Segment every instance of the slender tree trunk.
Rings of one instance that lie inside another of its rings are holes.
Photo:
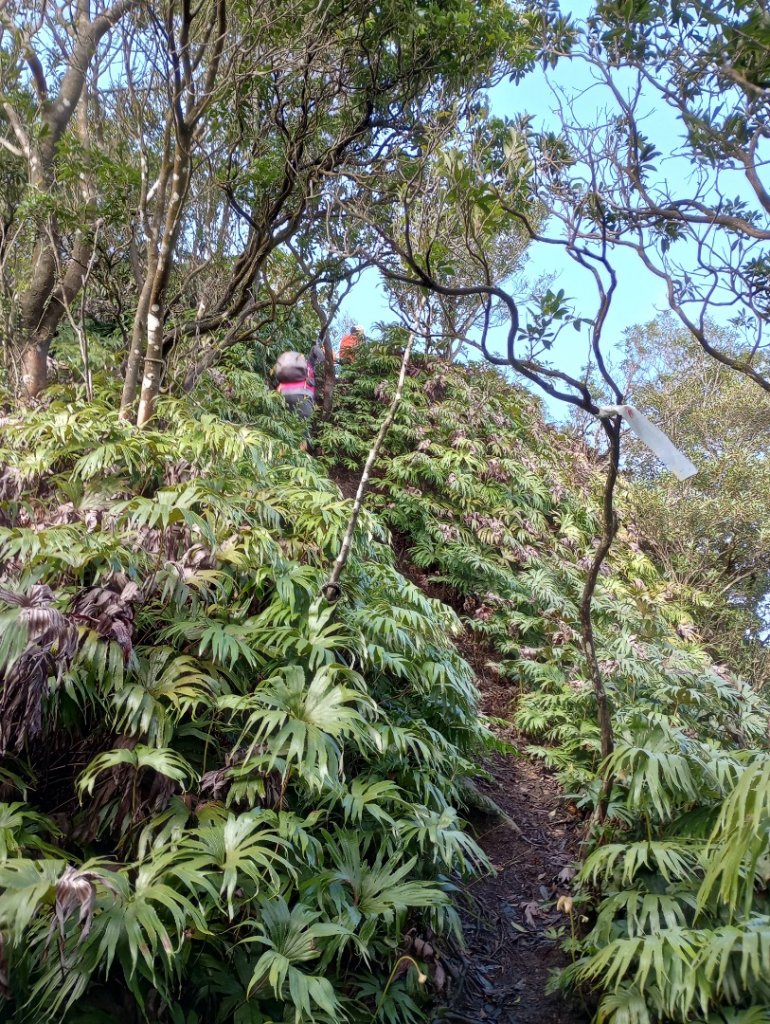
[[[327,328],[324,334],[323,340],[324,362],[324,378],[322,404],[322,414],[324,419],[329,419],[332,413],[333,406],[334,392],[336,381],[334,353],[332,342]]]
[[[597,717],[600,730],[602,763],[606,763],[614,748],[614,742],[610,706],[596,652],[592,618],[592,602],[600,570],[610,549],[618,529],[618,522],[614,507],[614,492],[618,473],[620,450],[620,417],[615,417],[612,421],[601,420],[609,441],[609,459],[603,497],[603,527],[600,543],[594,555],[584,586],[580,607],[580,618],[583,647],[597,703]],[[595,815],[596,822],[601,823],[605,820],[614,779],[606,767]]]
[[[183,212],[192,173],[192,149],[196,131],[201,119],[213,100],[225,42],[227,0],[214,0],[207,35],[210,53],[204,80],[197,101],[189,50],[192,21],[202,9],[202,3],[194,12],[189,2],[182,5],[182,19],[177,42],[171,18],[166,24],[175,91],[171,103],[175,136],[173,171],[170,183],[171,192],[159,241],[157,264],[154,271],[147,315],[147,343],[137,421],[137,426],[142,427],[152,419],[161,385],[165,363],[163,333],[168,288],[175,250],[181,229]],[[187,110],[183,109],[183,96],[188,99]]]
[[[174,251],[182,224],[182,214],[190,181],[192,166],[191,131],[185,130],[178,133],[171,185],[172,189],[167,211],[149,295],[149,307],[146,312],[147,332],[147,342],[137,421],[137,426],[142,427],[152,418],[161,383],[164,365],[163,348],[163,326],[168,285],[173,262]]]
[[[120,407],[120,419],[127,419],[131,417],[136,397],[139,376],[145,356],[147,321],[153,284],[157,265],[157,254],[150,253],[146,274],[141,289],[139,300],[133,322],[131,338]]]
[[[383,420],[370,450],[360,479],[351,514],[339,552],[328,579],[321,589],[322,594],[329,603],[337,601],[341,593],[339,582],[348,560],[356,527],[362,510],[372,471],[390,427],[393,423],[402,398],[404,384],[415,336],[414,328],[409,336],[403,355],[396,390],[390,406]],[[420,308],[420,313],[424,305],[424,301]]]
[[[146,235],[146,264],[143,271],[132,232],[132,269],[139,292],[139,298],[133,322],[120,408],[120,419],[129,419],[134,415],[137,390],[146,352],[147,323],[153,289],[159,261],[159,238],[163,221],[162,216],[172,170],[171,143],[173,136],[173,118],[170,111],[166,119],[157,180],[148,193],[147,182],[143,182],[143,193],[140,203],[140,219]],[[149,210],[148,197],[154,193],[154,211]],[[143,160],[143,175],[146,171],[146,161]]]
[[[332,413],[334,392],[336,381],[334,351],[330,335],[330,326],[340,307],[341,303],[352,287],[350,279],[348,279],[346,286],[332,301],[330,308],[325,308],[322,302],[316,284],[311,287],[309,293],[311,303],[319,322],[319,341],[324,351],[324,376],[322,402],[322,415],[324,419],[329,419]],[[292,249],[306,274],[310,273],[308,266],[296,251]]]
[[[139,406],[137,416],[137,426],[142,427],[153,417],[156,400],[160,390],[164,365],[163,354],[163,332],[164,300],[168,277],[168,273],[157,276],[151,294],[150,308],[147,314],[147,343],[144,361],[144,375],[142,380]]]

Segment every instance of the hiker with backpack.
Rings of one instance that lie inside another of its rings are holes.
[[[355,356],[355,351],[359,344],[365,340],[365,331],[363,325],[356,325],[351,332],[344,335],[340,342],[338,360],[340,364],[352,362]]]
[[[315,343],[308,358],[295,351],[283,352],[277,359],[273,372],[278,382],[277,390],[282,395],[290,409],[303,420],[309,420],[313,413],[315,401],[315,368],[319,360],[323,358],[323,350]]]

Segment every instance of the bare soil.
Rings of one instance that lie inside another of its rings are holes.
[[[561,948],[562,937],[570,934],[570,916],[556,907],[560,896],[570,896],[570,882],[579,859],[584,823],[545,766],[524,754],[525,739],[504,723],[495,730],[516,752],[491,756],[483,766],[486,775],[473,780],[478,790],[498,806],[505,817],[477,813],[469,823],[495,871],[468,883],[460,909],[466,948],[442,952],[443,964],[450,979],[443,1005],[436,1010],[433,1020],[461,1024],[587,1024],[591,1017],[589,1010],[560,992],[545,994],[551,974],[568,964],[568,956]],[[518,693],[490,667],[498,657],[467,630],[456,646],[474,670],[484,713],[504,722],[511,718]],[[460,613],[467,610],[452,589],[434,582],[409,562],[403,538],[395,538],[400,571],[429,595],[453,606]]]
[[[546,995],[546,986],[552,972],[568,963],[557,936],[569,931],[569,917],[555,906],[560,895],[569,895],[569,880],[577,854],[578,831],[553,780],[536,764],[522,756],[496,755],[487,765],[491,779],[476,781],[479,789],[494,800],[513,822],[479,815],[473,823],[479,841],[496,871],[466,885],[467,906],[461,908],[466,950],[453,950],[444,966],[453,980],[444,1005],[436,1012],[434,1020],[497,1024],[586,1024],[590,1017],[582,1008],[566,1000],[561,993]]]

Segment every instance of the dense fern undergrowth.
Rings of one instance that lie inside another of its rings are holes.
[[[517,726],[531,739],[530,751],[558,773],[567,791],[588,814],[596,804],[602,771],[612,770],[615,778],[608,824],[589,844],[567,930],[572,961],[559,980],[561,985],[599,992],[597,1021],[618,1024],[707,1021],[711,1024],[756,1024],[770,1019],[770,756],[767,751],[768,706],[749,684],[709,658],[698,638],[697,613],[708,595],[679,590],[661,576],[632,527],[623,528],[600,579],[593,607],[599,654],[612,701],[616,748],[609,765],[602,766],[593,692],[587,677],[577,631],[580,594],[597,533],[601,472],[582,447],[543,425],[534,400],[487,369],[454,366],[422,359],[410,374],[398,421],[389,435],[373,502],[383,521],[406,541],[409,560],[452,593],[469,629],[494,653],[487,668],[509,683]],[[328,461],[349,468],[359,466],[391,387],[398,356],[384,347],[369,346],[340,383],[336,418],[322,433]]]
[[[452,643],[466,628],[491,652],[489,669],[510,686],[516,724],[588,816],[607,767],[616,775],[608,825],[589,845],[571,912],[571,964],[559,982],[599,996],[598,1020],[622,1024],[672,1021],[747,1024],[770,1020],[770,908],[768,708],[751,687],[711,660],[697,638],[698,592],[677,590],[662,577],[633,530],[623,529],[597,591],[595,617],[602,666],[612,697],[617,744],[611,765],[601,767],[592,690],[585,676],[577,628],[577,603],[596,534],[600,475],[588,452],[543,425],[534,400],[492,372],[416,358],[344,580],[344,599],[332,610],[317,598],[351,510],[322,467],[359,468],[394,386],[398,352],[372,344],[339,382],[335,418],[319,431],[319,460],[299,453],[297,427],[259,377],[235,366],[209,374],[192,397],[163,401],[155,428],[141,432],[117,419],[114,387],[104,382],[91,405],[53,388],[45,408],[8,421],[0,434],[0,933],[0,1019],[14,1022],[207,1024],[353,1021],[418,1022],[426,1017],[433,987],[407,958],[410,937],[458,932],[454,899],[460,878],[486,865],[461,823],[465,781],[490,735],[479,718],[472,672]],[[444,587],[461,614],[430,598],[396,571],[390,529],[415,565]]]
[[[349,506],[315,460],[299,451],[297,431],[281,402],[256,375],[233,368],[213,374],[190,400],[163,402],[155,429],[140,431],[120,421],[109,386],[90,406],[54,389],[45,408],[6,423],[0,438],[2,505],[0,529],[0,798],[0,925],[4,944],[0,975],[0,1019],[14,1022],[228,1024],[419,1020],[431,985],[402,954],[408,928],[425,937],[458,929],[451,898],[458,878],[485,863],[457,816],[470,759],[489,736],[479,722],[472,673],[451,642],[460,625],[453,611],[427,597],[395,570],[386,531],[376,518],[364,514],[345,579],[345,600],[331,610],[317,596],[348,519]]]

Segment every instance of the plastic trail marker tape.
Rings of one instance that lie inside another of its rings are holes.
[[[640,439],[681,482],[697,474],[697,468],[670,440],[664,433],[635,408],[628,404],[600,407],[598,415],[601,419],[617,415],[621,416]]]

